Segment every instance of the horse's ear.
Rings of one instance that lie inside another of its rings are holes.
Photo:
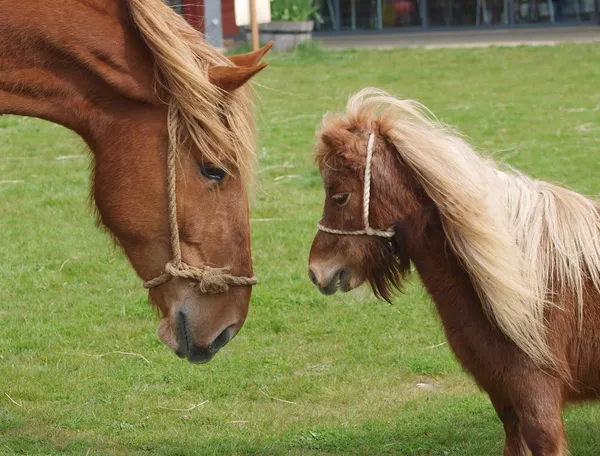
[[[236,66],[245,67],[252,67],[256,66],[272,47],[274,42],[270,40],[263,48],[249,53],[230,56],[229,58]]]
[[[217,66],[209,68],[209,78],[212,83],[226,92],[232,92],[242,86],[269,64],[263,63],[259,65],[250,67],[241,67]]]
[[[331,151],[347,158],[350,158],[351,153],[356,153],[354,147],[359,138],[352,133],[342,128],[337,128],[326,131],[322,134],[321,139],[324,144],[329,147]]]

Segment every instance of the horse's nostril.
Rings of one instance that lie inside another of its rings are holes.
[[[232,325],[224,330],[213,342],[211,345],[212,350],[215,352],[221,348],[225,345],[232,339],[233,335],[234,326]]]
[[[188,361],[195,363],[205,363],[211,360],[218,350],[228,343],[233,338],[235,325],[231,325],[219,334],[215,340],[209,346],[201,346],[194,343],[190,344],[189,352],[187,355]]]
[[[318,285],[317,279],[315,274],[311,268],[309,266],[309,269],[308,274],[311,281],[314,285]]]
[[[176,353],[181,358],[185,357],[189,354],[190,350],[190,346],[188,336],[187,321],[187,317],[184,311],[180,310],[177,314],[176,319],[176,331],[177,335],[178,347]]]

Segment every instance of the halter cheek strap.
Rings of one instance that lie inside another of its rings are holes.
[[[319,223],[317,226],[319,230],[330,234],[343,235],[363,235],[383,237],[388,239],[394,236],[395,232],[391,227],[386,230],[380,230],[372,228],[369,223],[370,200],[371,186],[371,165],[373,152],[373,148],[375,135],[371,133],[368,140],[366,162],[364,177],[363,202],[363,217],[364,229],[360,230],[350,231],[340,230],[326,227]]]
[[[168,207],[168,212],[171,240],[171,247],[173,259],[166,264],[162,274],[143,283],[144,288],[149,289],[165,283],[175,277],[191,280],[200,292],[215,294],[227,292],[230,286],[252,286],[258,282],[256,277],[237,276],[230,274],[228,268],[216,268],[205,265],[197,267],[186,264],[182,259],[178,224],[177,218],[176,183],[176,152],[173,146],[173,141],[170,141],[168,150],[167,173]],[[172,115],[171,109],[168,116]],[[174,132],[169,131],[170,135]]]

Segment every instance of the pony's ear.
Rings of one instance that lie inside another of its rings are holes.
[[[249,53],[230,56],[229,58],[236,66],[245,67],[252,67],[256,66],[272,47],[274,43],[273,41],[269,41],[263,48]]]
[[[217,66],[209,68],[209,78],[212,83],[226,92],[232,92],[242,86],[269,64],[263,63],[259,65],[250,67],[241,67]]]
[[[356,154],[355,150],[355,146],[359,137],[348,131],[342,128],[336,128],[327,131],[322,134],[321,139],[322,141],[331,151],[349,159],[352,154]]]

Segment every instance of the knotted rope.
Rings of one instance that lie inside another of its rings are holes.
[[[394,236],[395,232],[391,227],[386,230],[380,230],[372,228],[369,223],[371,183],[371,166],[375,134],[371,133],[368,140],[366,162],[364,178],[363,201],[363,217],[364,229],[360,230],[350,231],[340,230],[326,227],[319,223],[317,226],[319,230],[332,234],[341,235],[364,235],[377,236],[386,238],[390,238]]]
[[[203,293],[214,294],[228,292],[229,286],[250,285],[255,285],[258,281],[256,277],[235,276],[228,273],[228,268],[215,268],[204,265],[197,267],[191,266],[183,262],[182,258],[178,224],[177,219],[176,178],[176,154],[174,138],[176,134],[175,109],[170,106],[168,116],[169,136],[170,140],[167,157],[167,176],[168,210],[171,244],[173,259],[167,263],[162,274],[155,278],[148,280],[143,283],[144,288],[149,289],[165,283],[175,276],[197,282],[193,285]]]

